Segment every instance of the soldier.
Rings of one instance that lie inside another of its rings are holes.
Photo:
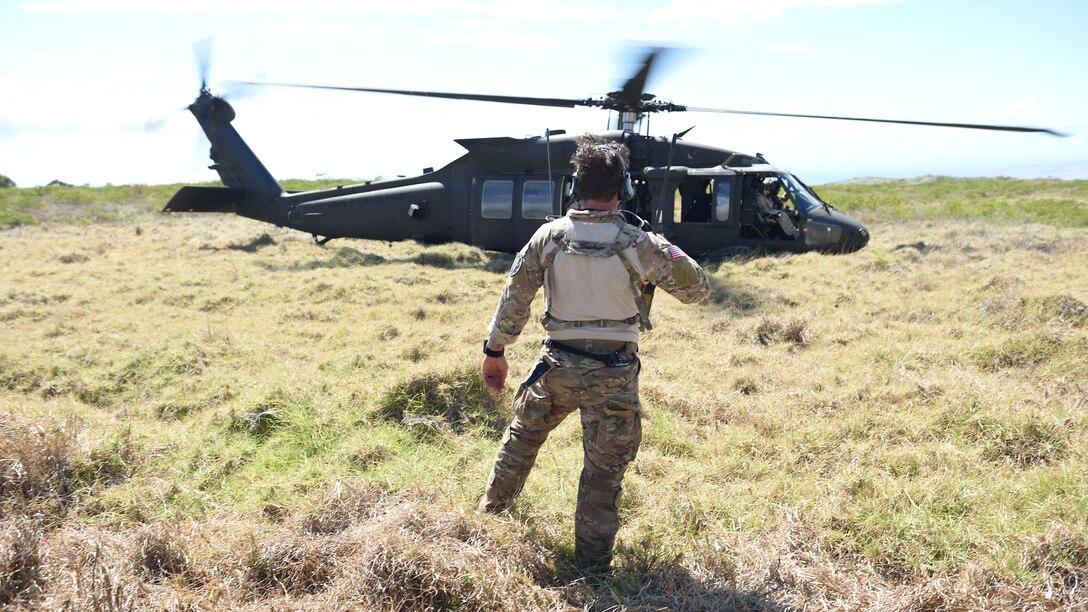
[[[782,202],[777,196],[780,186],[778,179],[773,177],[767,177],[762,182],[761,188],[756,197],[756,207],[762,222],[767,225],[778,225],[784,235],[790,238],[796,238],[798,231],[791,218],[785,210]]]
[[[540,357],[514,398],[515,417],[507,429],[478,510],[496,513],[508,508],[520,491],[548,434],[569,414],[579,408],[583,431],[584,463],[579,484],[575,524],[575,563],[587,574],[609,570],[618,521],[622,476],[635,456],[641,439],[637,349],[640,330],[650,328],[649,305],[643,290],[651,284],[662,288],[685,303],[698,302],[708,294],[708,282],[701,268],[678,248],[661,237],[626,224],[618,205],[633,196],[626,146],[586,134],[580,138],[572,162],[576,171],[576,203],[565,215],[542,226],[516,256],[487,336],[481,372],[487,386],[496,394],[503,390],[508,370],[503,348],[517,339],[530,315],[530,305],[541,285],[545,287],[545,311],[542,322],[546,335]]]

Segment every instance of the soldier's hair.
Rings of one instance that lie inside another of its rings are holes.
[[[629,150],[626,145],[605,139],[600,136],[586,133],[576,140],[577,149],[571,160],[578,177],[579,199],[609,200],[617,194],[622,175],[629,162]]]

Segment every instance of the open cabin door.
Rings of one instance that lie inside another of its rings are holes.
[[[739,177],[731,171],[720,169],[692,169],[676,167],[666,171],[661,168],[648,170],[646,181],[652,201],[651,226],[692,255],[708,254],[734,242],[738,237],[740,198]]]

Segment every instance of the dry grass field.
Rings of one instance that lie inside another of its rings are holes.
[[[1079,183],[942,180],[818,188],[870,226],[874,241],[856,254],[747,257],[707,265],[714,291],[706,303],[686,307],[663,294],[654,302],[655,328],[642,341],[645,442],[627,477],[615,573],[589,582],[572,571],[573,511],[582,451],[577,419],[568,419],[546,444],[519,504],[504,516],[477,516],[473,511],[510,410],[511,392],[494,399],[478,379],[479,345],[512,257],[466,246],[338,240],[320,248],[302,234],[227,215],[161,216],[159,187],[96,200],[93,190],[9,190],[0,233],[0,608],[90,610],[334,609],[567,610],[1087,610],[1088,591],[1088,185]],[[534,359],[542,332],[533,324],[509,351],[514,386]]]

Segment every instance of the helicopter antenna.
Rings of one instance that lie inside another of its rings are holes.
[[[662,225],[661,212],[663,208],[666,189],[665,188],[669,183],[669,176],[671,173],[671,165],[675,148],[676,141],[694,129],[695,125],[681,132],[674,133],[671,140],[667,162],[665,178],[662,184],[662,189],[659,201],[658,210],[658,216],[655,231],[660,231]]]
[[[662,183],[662,188],[659,200],[659,204],[657,208],[658,214],[654,230],[660,232],[663,222],[661,216],[665,199],[666,187],[669,186],[669,176],[671,173],[671,165],[676,142],[681,135],[678,133],[674,133],[671,140],[668,157],[664,181]]]
[[[558,193],[552,180],[552,168],[550,150],[550,141],[551,129],[546,127],[545,131],[548,169],[548,177],[549,187],[552,193],[551,200],[557,197]],[[555,208],[553,200],[553,211]]]

